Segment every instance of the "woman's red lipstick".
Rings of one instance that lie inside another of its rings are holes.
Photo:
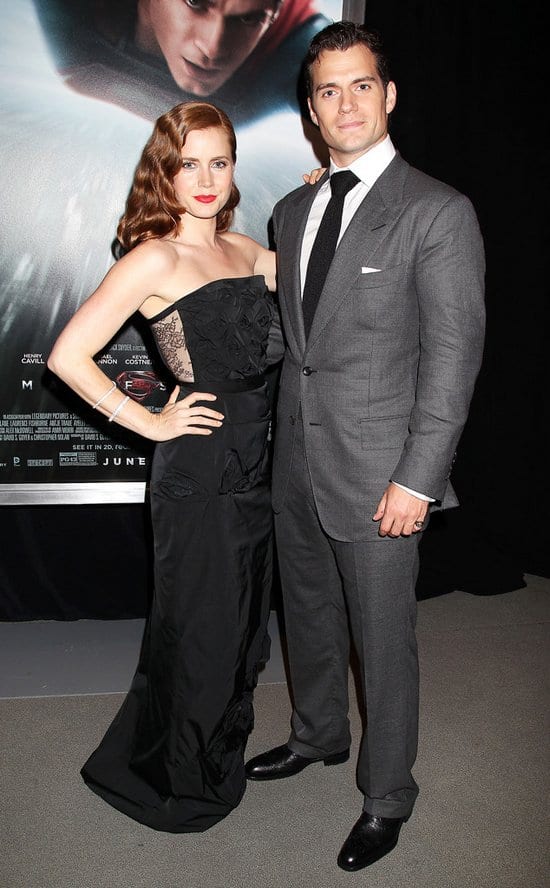
[[[195,196],[196,200],[202,203],[209,203],[213,202],[216,198],[216,195],[208,194],[210,195],[199,195]]]

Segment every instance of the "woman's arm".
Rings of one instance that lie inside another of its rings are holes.
[[[273,293],[276,289],[276,253],[265,248],[257,243],[257,252],[254,264],[254,273],[262,275],[265,277],[267,288]]]
[[[285,348],[280,316],[279,308],[276,302],[274,304],[274,311],[269,331],[266,352],[266,360],[268,365],[276,364],[283,359]],[[262,274],[265,278],[267,286],[270,291],[276,291],[276,253],[256,245],[259,249],[255,263],[255,273]]]
[[[196,400],[215,400],[215,396],[208,393],[196,393],[176,403],[178,388],[174,390],[162,413],[151,413],[144,407],[126,397],[95,363],[94,357],[112,339],[122,326],[158,289],[173,271],[173,261],[169,252],[153,241],[137,247],[113,266],[97,289],[80,308],[61,333],[48,359],[48,367],[54,372],[88,403],[124,427],[155,441],[167,440],[186,433],[206,435],[212,434],[209,427],[219,427],[224,415],[205,407],[193,407]]]

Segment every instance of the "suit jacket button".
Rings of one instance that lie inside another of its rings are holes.
[[[305,366],[302,370],[303,375],[308,376],[310,376],[311,375],[313,371],[311,367],[307,366]]]

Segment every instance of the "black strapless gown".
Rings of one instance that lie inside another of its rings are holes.
[[[263,374],[273,306],[261,276],[214,281],[189,294],[150,321],[160,353],[182,388],[180,398],[195,390],[216,393],[217,402],[204,402],[225,414],[223,425],[209,436],[186,435],[156,446],[152,472],[151,503],[154,535],[155,591],[136,674],[126,699],[99,746],[81,770],[89,787],[118,810],[152,828],[173,832],[204,831],[227,815],[240,801],[245,790],[244,749],[253,724],[252,698],[259,666],[266,659],[272,550],[272,523],[268,477],[269,400]]]

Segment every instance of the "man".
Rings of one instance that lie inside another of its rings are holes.
[[[396,152],[388,134],[388,118],[397,100],[377,36],[351,23],[340,21],[314,36],[306,60],[310,113],[330,151],[330,170],[316,187],[303,186],[276,205],[273,218],[279,261],[279,295],[287,345],[281,376],[274,460],[273,497],[294,705],[289,743],[254,758],[246,766],[249,779],[264,780],[292,776],[314,762],[336,765],[349,757],[348,688],[349,627],[359,656],[367,721],[358,759],[358,784],[364,796],[363,812],[340,851],[337,864],[351,872],[373,863],[396,846],[402,823],[410,816],[418,790],[411,772],[417,749],[418,669],[415,627],[419,532],[427,526],[429,509],[458,504],[448,479],[482,357],[484,248],[469,199],[409,166]]]
[[[315,9],[314,0],[120,0],[115,4],[100,0],[34,0],[41,23],[65,83],[76,91],[111,102],[152,120],[177,103],[199,97],[206,98],[224,108],[235,124],[249,122],[274,110],[297,107],[296,78],[300,63],[312,36],[329,21]],[[269,87],[269,99],[266,103],[266,83]]]

